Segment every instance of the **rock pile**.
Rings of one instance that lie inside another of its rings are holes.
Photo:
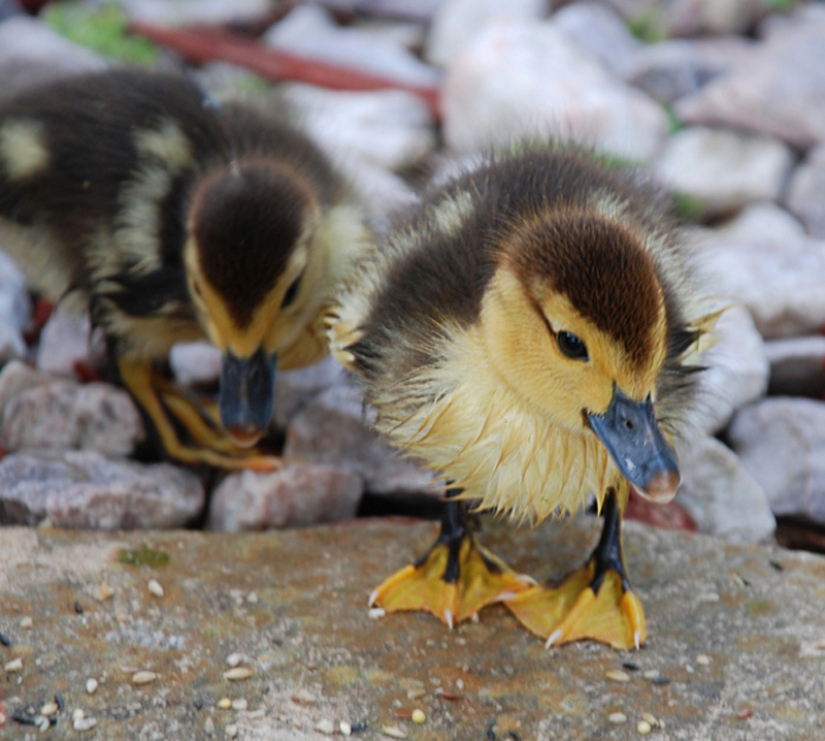
[[[402,85],[441,86],[440,121],[420,97],[409,91],[340,92],[294,83],[279,84],[277,90],[361,189],[379,228],[392,212],[415,199],[410,177],[449,172],[455,161],[522,136],[563,136],[641,165],[671,190],[685,215],[703,281],[728,309],[717,322],[718,342],[709,352],[701,399],[686,440],[678,442],[686,480],[678,499],[703,531],[738,540],[765,540],[774,532],[776,514],[825,522],[825,231],[825,5],[815,2],[614,0],[552,4],[546,0],[397,0],[380,6],[394,9],[395,19],[353,14],[344,23],[320,4],[297,7],[263,33],[261,44],[390,78]],[[44,516],[77,526],[167,526],[200,516],[217,531],[295,525],[353,515],[362,492],[421,491],[430,479],[396,456],[371,434],[358,394],[333,362],[278,377],[275,427],[284,435],[287,469],[267,476],[247,473],[223,477],[212,492],[210,512],[198,511],[190,474],[171,477],[147,465],[123,476],[160,476],[156,488],[138,486],[116,505],[134,512],[103,516],[89,506],[66,518],[43,498],[44,480],[62,488],[71,468],[75,490],[87,481],[98,497],[125,462],[144,432],[130,400],[114,388],[66,379],[78,360],[87,361],[82,326],[67,347],[52,340],[66,331],[46,325],[39,350],[22,341],[28,327],[28,295],[16,269],[0,256],[0,359],[36,360],[39,373],[11,360],[0,375],[1,441],[8,454],[0,464],[0,522],[29,522]],[[0,73],[6,93],[66,72],[101,67],[108,62],[54,34],[39,20],[19,15],[0,23]],[[218,368],[208,346],[176,350],[171,365],[183,382],[207,382]],[[245,73],[217,61],[196,71],[207,86],[235,84]],[[216,14],[219,3],[182,3],[174,22],[233,20]],[[153,17],[157,2],[132,0],[124,5],[133,18]],[[152,520],[139,492],[166,501]],[[113,472],[100,475],[103,460],[86,450],[106,455]],[[256,3],[248,0],[241,9],[249,15]],[[27,490],[24,475],[39,480]]]

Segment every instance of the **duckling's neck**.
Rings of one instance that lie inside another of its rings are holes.
[[[381,419],[377,426],[409,455],[426,461],[430,467],[464,489],[467,496],[480,500],[480,507],[511,513],[512,518],[537,522],[551,515],[563,515],[576,510],[585,503],[588,493],[594,493],[600,501],[608,485],[616,483],[621,475],[597,437],[583,428],[580,433],[558,425],[541,410],[523,399],[502,380],[489,361],[478,327],[472,327],[444,344],[448,351],[441,362],[417,379],[418,385],[433,402],[420,407],[405,419]]]

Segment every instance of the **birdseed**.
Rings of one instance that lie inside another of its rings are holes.
[[[371,620],[375,620],[385,617],[386,613],[384,609],[379,607],[369,609],[368,616]]]
[[[630,676],[626,672],[619,670],[611,670],[607,671],[605,676],[609,679],[617,682],[626,683],[630,681]]]
[[[419,724],[423,724],[426,720],[426,716],[423,710],[416,708],[412,713],[411,718],[414,723]]]
[[[233,653],[226,657],[226,662],[229,667],[233,668],[239,666],[242,661],[243,656],[239,653]]]
[[[1,633],[0,634],[0,645],[2,645],[8,647],[11,645],[11,641],[5,634]]]
[[[21,658],[17,658],[5,663],[4,668],[5,671],[10,673],[20,671],[23,669],[23,663]]]
[[[653,727],[658,727],[660,723],[658,719],[650,713],[646,712],[642,712],[642,719],[647,722]]]
[[[231,709],[233,702],[229,697],[225,697],[218,700],[217,706],[221,709]]]
[[[83,710],[79,708],[78,708],[73,711],[72,716],[72,720],[74,721],[85,718],[85,714]]]
[[[224,730],[227,738],[235,738],[238,734],[238,727],[233,724],[228,724]]]
[[[21,619],[19,623],[19,627],[26,630],[31,629],[33,625],[33,620],[31,616],[26,616]]]
[[[57,703],[52,701],[53,702],[48,702],[43,705],[40,710],[40,714],[44,716],[49,716],[53,715],[58,711],[58,707]]]
[[[95,596],[98,601],[104,602],[111,598],[114,594],[114,589],[106,582],[101,582],[98,586],[96,590]]]
[[[702,654],[696,657],[696,663],[703,666],[708,666],[710,663],[710,658],[706,655]]]
[[[164,592],[163,588],[157,580],[152,579],[148,581],[147,587],[150,592],[156,597],[161,598],[164,596]]]
[[[650,733],[652,729],[651,724],[644,720],[641,720],[637,725],[637,731],[642,735],[646,735]]]
[[[97,725],[97,720],[93,718],[88,718],[82,717],[74,720],[72,725],[74,730],[80,732],[90,730]]]
[[[211,735],[215,729],[214,721],[211,717],[207,717],[204,723],[204,731],[207,735]]]
[[[321,719],[315,726],[315,730],[316,730],[325,735],[332,735],[335,730],[335,726],[332,720],[326,719]]]
[[[86,680],[85,687],[86,691],[89,695],[93,695],[96,691],[98,687],[98,681],[94,678],[90,678]]]
[[[248,701],[244,698],[239,698],[232,701],[231,705],[232,709],[238,711],[242,711],[247,710],[248,706]]]
[[[224,678],[231,681],[239,681],[244,680],[252,676],[254,672],[248,667],[239,667],[235,667],[228,670],[223,673]]]
[[[339,724],[339,730],[343,736],[348,737],[352,735],[352,725],[348,722],[342,720]]]
[[[422,688],[412,688],[407,691],[407,695],[408,699],[418,699],[426,695],[426,691]]]
[[[400,739],[406,739],[407,735],[406,731],[397,726],[382,726],[382,733],[386,736],[393,738]]]
[[[84,613],[84,609],[80,602],[79,601],[75,601],[74,606],[74,611],[78,614],[82,614]]]
[[[644,672],[643,676],[647,679],[655,679],[659,677],[660,673],[658,669],[651,669],[653,670],[648,670]]]
[[[158,675],[154,672],[150,671],[139,671],[133,675],[131,681],[133,684],[140,685],[147,684],[152,682],[156,680]]]
[[[310,705],[315,704],[316,699],[308,690],[301,688],[292,695],[291,700],[299,704]]]
[[[620,712],[613,712],[608,717],[609,721],[614,724],[623,724],[627,722],[628,718],[624,713]]]

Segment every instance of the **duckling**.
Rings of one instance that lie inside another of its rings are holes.
[[[333,288],[368,238],[360,209],[341,176],[322,153],[299,130],[263,105],[240,99],[218,104],[183,75],[119,68],[59,81],[0,102],[0,244],[18,260],[35,288],[56,300],[65,297],[89,312],[94,326],[103,328],[121,380],[151,422],[166,453],[175,460],[229,468],[275,468],[280,460],[255,449],[271,418],[275,368],[296,368],[316,362],[328,353],[322,317]],[[174,342],[207,338],[223,353],[218,401],[192,396],[171,382],[159,369]]]
[[[366,401],[376,409],[376,428],[404,453],[423,463],[447,483],[447,507],[438,540],[426,555],[387,579],[372,595],[369,602],[387,610],[430,610],[451,627],[491,602],[503,601],[526,627],[553,645],[588,637],[622,649],[641,646],[647,636],[643,608],[626,575],[620,524],[631,486],[654,502],[669,502],[681,480],[672,441],[696,395],[696,360],[713,321],[693,283],[690,262],[662,196],[634,173],[602,162],[595,155],[560,145],[525,145],[493,157],[425,197],[418,208],[393,230],[383,245],[362,258],[357,279],[346,282],[327,320],[334,354],[361,379]],[[494,511],[534,523],[550,516],[566,516],[585,505],[591,492],[604,519],[603,534],[587,564],[560,581],[536,584],[479,545],[467,511],[472,500],[476,511]]]

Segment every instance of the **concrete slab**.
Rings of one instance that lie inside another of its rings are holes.
[[[235,738],[259,741],[321,738],[347,721],[357,739],[381,739],[387,727],[417,741],[638,738],[651,722],[650,738],[742,740],[825,739],[825,558],[773,548],[733,545],[710,538],[627,523],[626,542],[630,575],[647,609],[649,641],[641,652],[623,653],[587,642],[548,651],[501,606],[482,611],[480,622],[462,624],[451,632],[428,614],[403,614],[370,620],[365,604],[370,590],[391,572],[425,550],[434,536],[436,525],[395,520],[359,520],[340,525],[279,532],[220,535],[189,531],[109,533],[14,528],[0,529],[0,630],[12,644],[0,647],[0,694],[4,696],[7,738],[178,739]],[[583,560],[597,537],[598,523],[587,517],[564,525],[550,523],[530,532],[492,523],[482,541],[514,566],[539,578],[562,574]],[[16,722],[13,714],[35,716],[57,693],[64,703],[56,724],[42,735],[37,727]],[[169,554],[167,565],[137,566],[119,562],[121,551],[147,547],[143,557]],[[69,731],[76,708],[97,723],[86,732]],[[252,670],[248,679],[228,680],[229,662]],[[138,669],[158,675],[146,684],[133,684]],[[409,719],[413,709],[422,709],[427,720],[419,726]],[[623,670],[630,681],[615,681],[606,674]],[[162,598],[149,591],[150,578],[163,588]],[[236,700],[235,709],[220,709],[221,698]],[[84,687],[91,677],[100,684],[92,695]]]

